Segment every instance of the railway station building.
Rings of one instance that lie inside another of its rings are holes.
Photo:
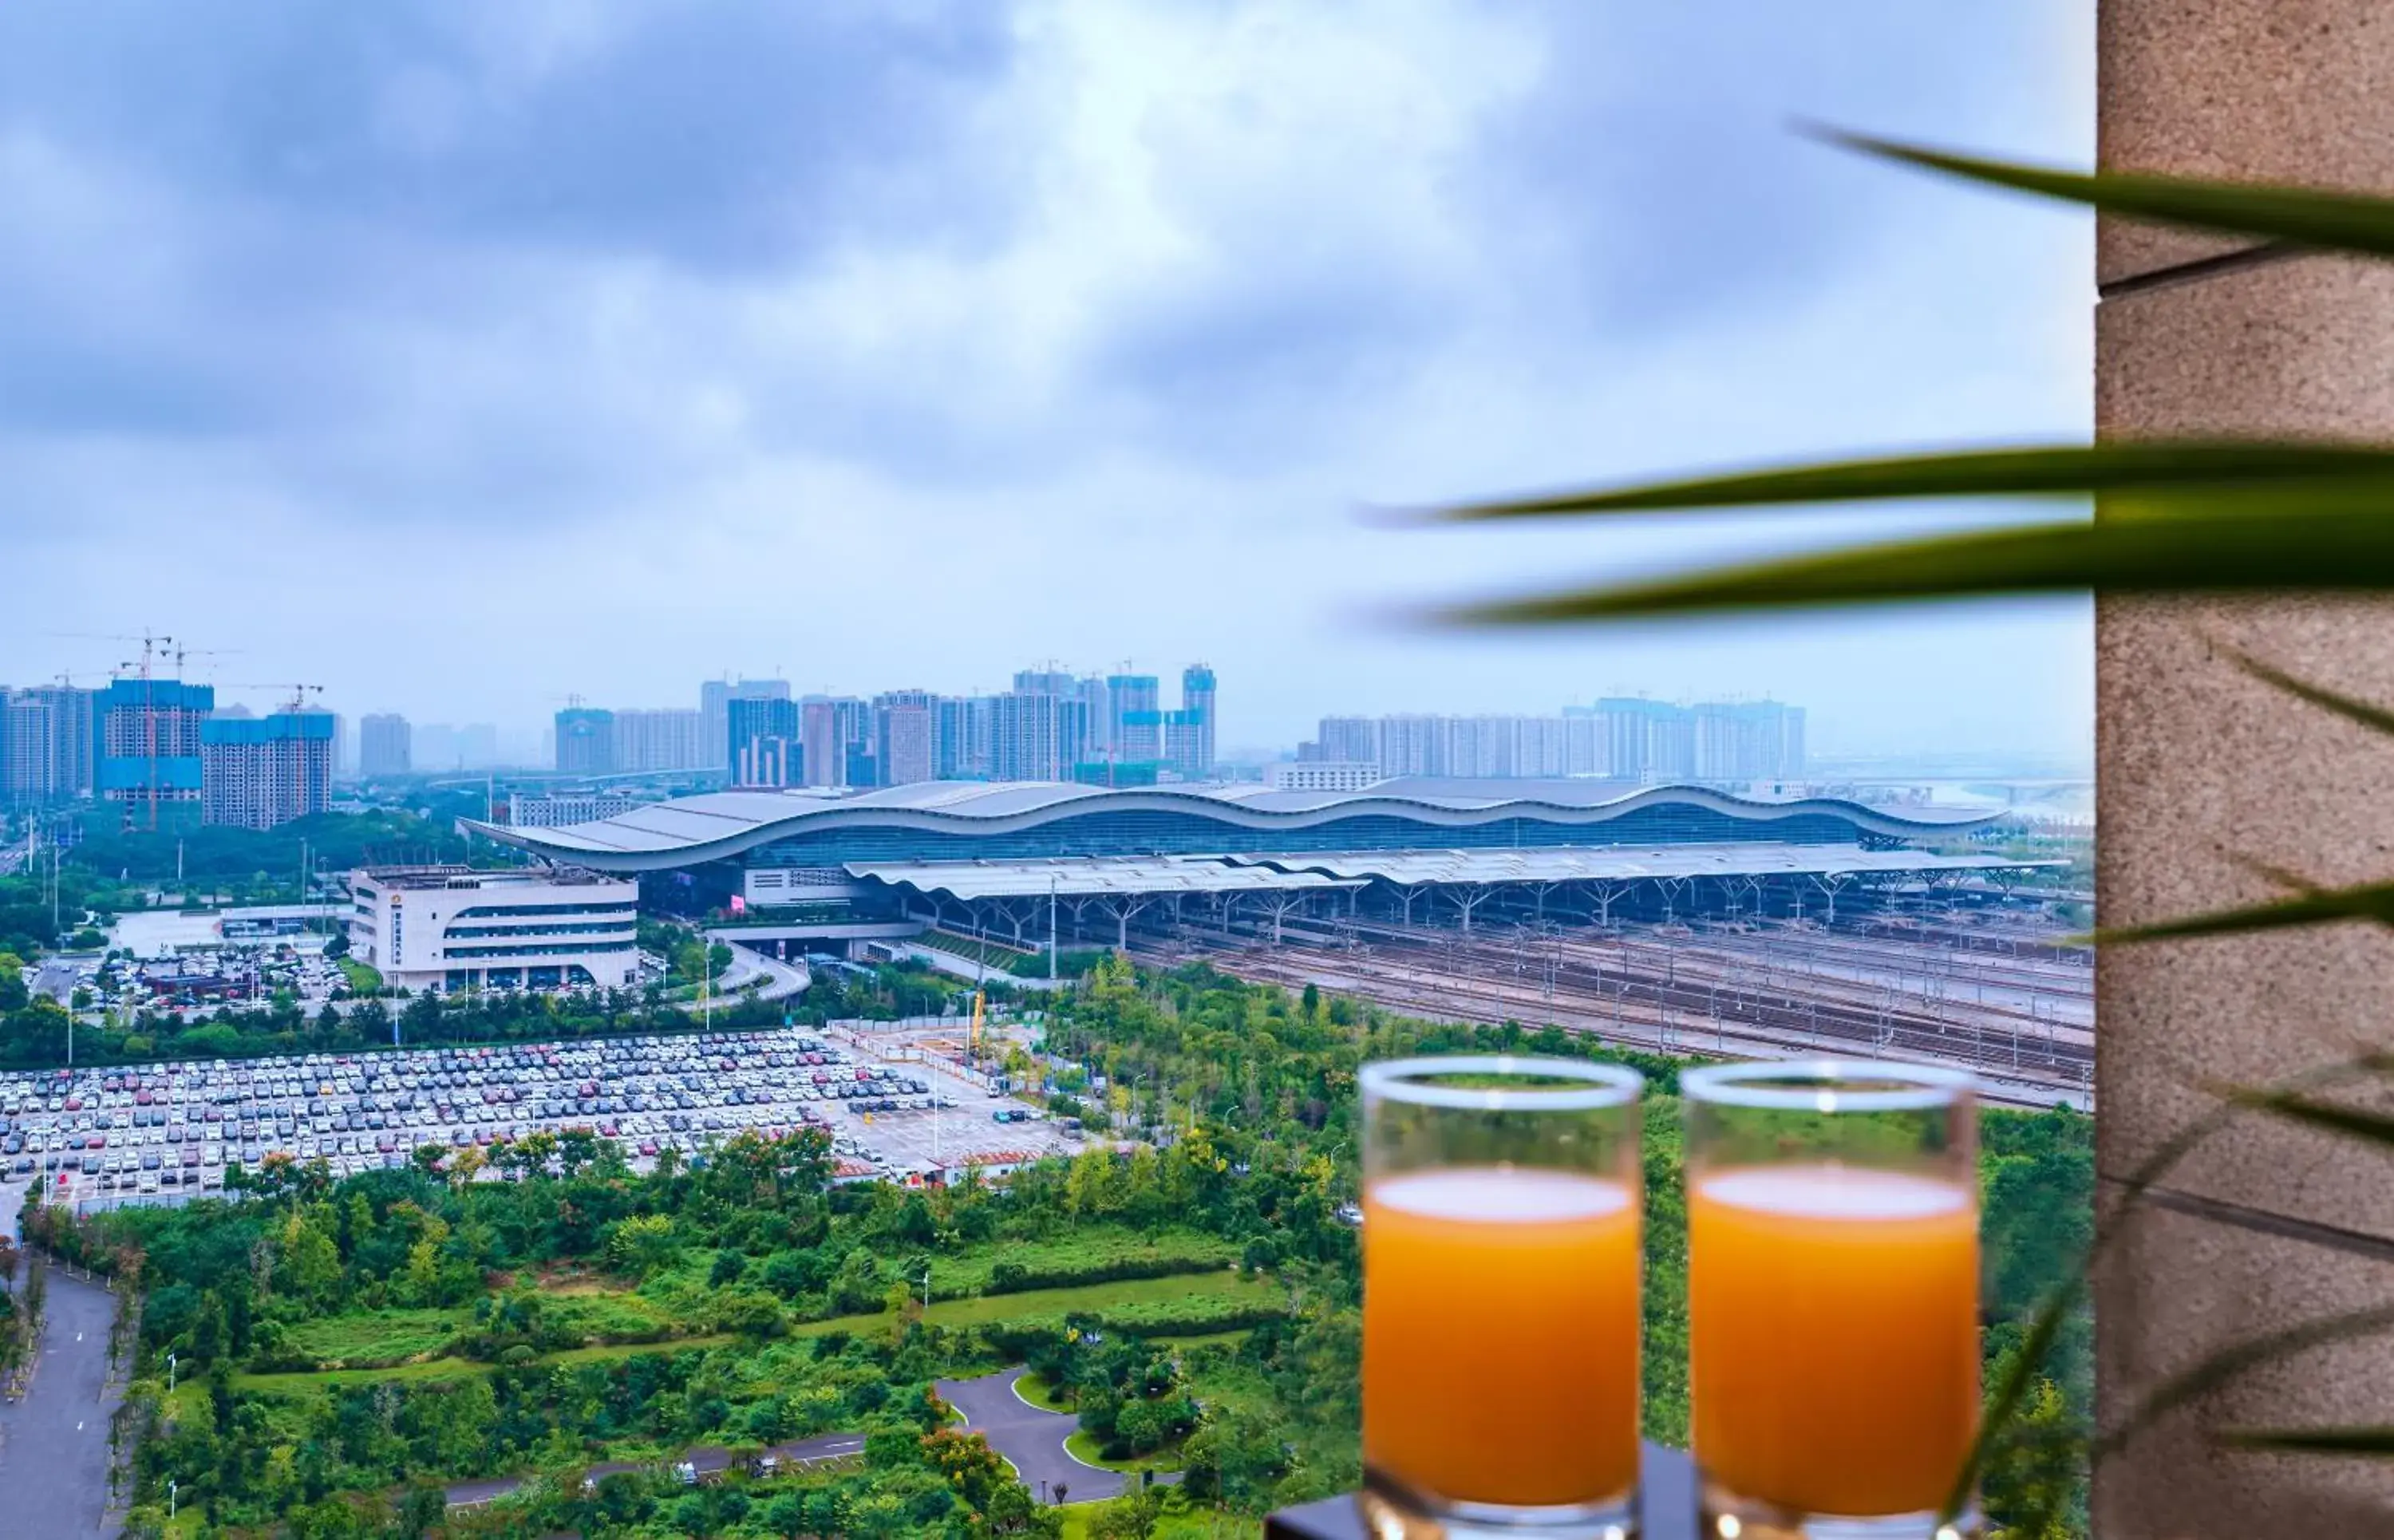
[[[1873,903],[1890,891],[1959,886],[2006,888],[2034,865],[1980,847],[1994,817],[1818,797],[1752,799],[1704,787],[1582,780],[1481,782],[1402,778],[1348,790],[1222,785],[1112,788],[1057,783],[929,782],[839,796],[806,791],[733,791],[643,805],[600,821],[547,828],[465,825],[552,863],[638,880],[644,906],[732,923],[767,949],[904,935],[933,926],[1033,946],[1060,933],[1080,943],[1127,944],[1133,932],[1195,921],[1276,936],[1291,917],[1362,916],[1469,928],[1498,915],[1584,924],[1704,915],[1834,918],[1839,904]]]

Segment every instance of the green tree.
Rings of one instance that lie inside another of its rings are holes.
[[[1150,1540],[1156,1532],[1163,1513],[1163,1494],[1151,1487],[1118,1498],[1104,1506],[1091,1520],[1087,1532],[1093,1540]]]
[[[610,1266],[627,1275],[644,1279],[665,1267],[679,1249],[673,1219],[666,1215],[645,1215],[624,1219],[612,1226],[604,1247]]]

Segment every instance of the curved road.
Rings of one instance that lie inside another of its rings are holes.
[[[1055,1503],[1055,1486],[1063,1483],[1072,1502],[1101,1500],[1118,1495],[1133,1484],[1130,1476],[1085,1464],[1067,1451],[1064,1441],[1078,1427],[1075,1415],[1045,1411],[1022,1400],[1014,1387],[1029,1369],[1019,1367],[967,1380],[941,1380],[935,1383],[936,1393],[966,1416],[966,1431],[982,1434],[992,1447],[1013,1465],[1019,1478],[1042,1502]],[[1158,1485],[1179,1481],[1178,1473],[1158,1474]]]
[[[109,1429],[124,1391],[110,1371],[107,1346],[117,1298],[99,1284],[72,1279],[60,1266],[47,1269],[42,1345],[25,1401],[0,1406],[0,1494],[7,1494],[0,1529],[7,1533],[72,1540],[116,1536],[120,1528],[108,1511]]]
[[[734,943],[732,947],[733,959],[716,986],[716,1003],[727,1007],[739,1002],[735,992],[762,977],[766,985],[747,997],[765,1002],[805,993],[810,981],[810,972],[806,967],[771,958],[749,947]],[[732,932],[708,932],[708,942],[732,941]],[[688,1002],[684,1007],[694,1011],[701,1008],[698,1002]]]

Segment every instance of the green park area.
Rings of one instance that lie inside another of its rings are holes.
[[[143,1295],[129,1493],[136,1525],[162,1520],[168,1483],[214,1532],[467,1536],[576,1532],[596,1540],[666,1535],[1252,1535],[1269,1509],[1351,1488],[1359,1475],[1360,1257],[1348,1206],[1356,1195],[1354,1069],[1366,1059],[1498,1048],[1628,1060],[1648,1074],[1645,1412],[1648,1435],[1682,1444],[1689,1436],[1677,1062],[1603,1051],[1554,1030],[1434,1025],[1331,998],[1243,984],[1200,967],[1153,974],[1108,958],[1053,1002],[1046,1048],[1107,1080],[1112,1120],[1137,1142],[1028,1165],[1002,1183],[834,1185],[823,1136],[732,1139],[702,1162],[638,1175],[603,1140],[559,1147],[503,1180],[461,1181],[414,1167],[334,1181],[323,1170],[270,1166],[241,1200],[75,1217],[37,1207],[25,1219],[35,1243],[114,1273]],[[1988,1113],[1983,1128],[1989,1384],[2022,1352],[2034,1303],[2071,1266],[2089,1230],[2090,1121],[2060,1113]],[[1075,1454],[1114,1470],[1179,1470],[1177,1489],[1058,1510],[1039,1506],[979,1437],[956,1429],[932,1384],[1026,1363],[1028,1396],[1076,1418]],[[2019,1441],[1990,1465],[1986,1494],[1995,1512],[2059,1514],[2033,1534],[2083,1533],[2083,1462],[2063,1436],[2085,1415],[2087,1333],[2073,1318],[2036,1365]],[[698,1443],[742,1451],[836,1431],[864,1436],[862,1458],[761,1481],[740,1474],[696,1491],[637,1471],[586,1492],[569,1475],[598,1460],[647,1461]],[[475,1514],[441,1515],[439,1481],[551,1473]],[[170,1400],[159,1381],[169,1350],[183,1379]]]

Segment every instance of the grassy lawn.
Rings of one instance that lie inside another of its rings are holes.
[[[1103,1457],[1096,1439],[1082,1430],[1068,1436],[1065,1446],[1072,1455],[1085,1464],[1118,1472],[1132,1473],[1147,1470],[1162,1472],[1180,1470],[1186,1463],[1177,1448],[1159,1450],[1147,1454],[1119,1460]]]
[[[1163,1514],[1154,1532],[1156,1540],[1257,1540],[1262,1532],[1262,1520],[1204,1511]],[[1062,1540],[1088,1540],[1091,1523],[1108,1508],[1106,1504],[1085,1503],[1071,1505],[1062,1509]]]
[[[1218,1237],[1177,1230],[1143,1235],[1122,1226],[1089,1226],[1053,1241],[993,1243],[933,1257],[931,1285],[935,1302],[987,1293],[995,1269],[1007,1264],[1019,1269],[1033,1288],[1082,1286],[1137,1271],[1155,1276],[1187,1275],[1228,1269],[1241,1257],[1239,1248]],[[642,1288],[641,1293],[662,1298],[690,1297],[711,1289],[706,1281],[717,1253],[711,1249],[694,1247]],[[594,1292],[587,1283],[575,1283],[572,1292]]]
[[[1024,1375],[1015,1382],[1017,1394],[1031,1404],[1050,1412],[1064,1413],[1072,1411],[1072,1403],[1062,1399],[1057,1389],[1042,1375],[1033,1372]]]
[[[1084,1310],[1122,1317],[1124,1329],[1136,1329],[1143,1314],[1163,1315],[1162,1310],[1140,1310],[1139,1307],[1164,1307],[1189,1302],[1259,1302],[1277,1298],[1281,1290],[1275,1282],[1223,1270],[1198,1274],[1107,1283],[935,1302],[925,1314],[926,1321],[947,1327],[980,1325],[1002,1321],[1018,1321]],[[820,1329],[852,1328],[864,1317],[814,1323]]]
[[[1226,1311],[1275,1304],[1282,1296],[1277,1282],[1226,1270],[1188,1276],[1138,1280],[935,1302],[923,1317],[929,1323],[956,1328],[1050,1317],[1084,1310],[1100,1314],[1122,1330],[1138,1330],[1143,1322],[1184,1319],[1190,1309]],[[349,1368],[232,1376],[237,1389],[294,1395],[322,1388],[383,1380],[419,1381],[456,1378],[488,1371],[489,1365],[463,1359],[437,1358],[384,1368]],[[428,1336],[434,1320],[446,1323],[451,1333],[471,1317],[464,1310],[395,1310],[335,1318],[294,1329],[294,1339],[354,1344],[401,1340],[406,1329]],[[665,1340],[597,1345],[543,1356],[535,1362],[572,1364],[632,1357],[643,1353],[726,1346],[737,1338],[718,1335]],[[795,1323],[792,1337],[814,1337],[839,1331],[873,1330],[888,1323],[885,1312]],[[576,1296],[558,1300],[558,1307],[621,1304],[634,1296]]]
[[[384,988],[384,981],[377,969],[352,957],[345,956],[336,960],[349,988],[354,994],[366,994]]]
[[[1051,1286],[1068,1286],[1104,1272],[1133,1266],[1166,1275],[1226,1269],[1239,1258],[1240,1249],[1222,1238],[1188,1231],[1167,1231],[1148,1235],[1112,1226],[1088,1228],[1054,1241],[1002,1243],[977,1248],[961,1256],[932,1260],[933,1297],[981,1293],[988,1288],[993,1270],[1004,1263],[1019,1266],[1034,1281],[1049,1281]]]
[[[545,1318],[596,1342],[651,1340],[672,1334],[677,1323],[663,1306],[637,1294],[590,1287],[548,1296],[544,1301]]]
[[[289,1328],[290,1346],[329,1367],[392,1365],[441,1351],[472,1323],[467,1310],[454,1309],[400,1309],[336,1315],[303,1323]]]
[[[1177,1348],[1190,1349],[1218,1347],[1235,1348],[1243,1344],[1254,1328],[1241,1328],[1232,1330],[1172,1337],[1171,1341]]]

